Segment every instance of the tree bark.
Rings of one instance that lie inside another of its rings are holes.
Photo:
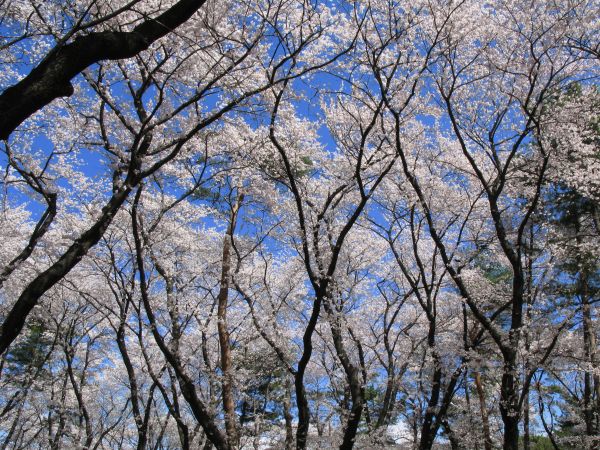
[[[580,294],[582,316],[583,320],[583,339],[585,359],[590,365],[593,370],[584,372],[583,412],[587,436],[594,436],[597,432],[597,423],[600,413],[597,402],[600,401],[600,393],[598,389],[600,385],[599,378],[595,370],[598,366],[597,357],[597,351],[596,332],[592,315],[592,307],[590,300],[588,280],[589,276],[588,269],[585,262],[582,257],[577,257],[579,265],[582,269],[578,272],[578,290]],[[575,219],[576,242],[578,246],[584,245],[584,241],[582,237],[582,228],[583,226],[581,217],[578,213]],[[590,450],[597,450],[600,446],[600,442],[597,441],[589,445]],[[596,395],[596,401],[593,400]]]
[[[474,379],[477,393],[479,400],[480,408],[480,412],[482,420],[482,428],[484,440],[484,446],[485,450],[492,450],[492,444],[489,423],[485,394],[481,380],[481,376],[479,372],[475,370],[474,375]]]
[[[235,402],[233,390],[233,384],[232,361],[230,339],[227,322],[227,313],[230,281],[231,277],[231,250],[237,215],[238,211],[243,200],[243,194],[239,194],[236,203],[232,208],[229,225],[223,241],[222,260],[220,287],[218,298],[217,326],[219,338],[221,358],[222,384],[222,395],[223,407],[225,415],[225,424],[227,436],[231,448],[237,448],[239,444],[239,435],[237,427],[237,415],[235,409]]]
[[[302,450],[306,449],[310,420],[310,409],[304,385],[304,375],[312,354],[313,347],[312,344],[312,336],[316,327],[320,311],[322,299],[322,294],[317,292],[310,318],[303,336],[303,352],[298,364],[298,368],[294,377],[294,381],[298,414],[298,425],[296,435],[296,442],[297,450]]]
[[[519,426],[520,416],[518,406],[516,372],[517,368],[516,361],[516,351],[509,351],[510,354],[505,356],[504,368],[501,385],[500,402],[500,411],[504,426],[503,450],[519,450],[518,446],[519,438]]]
[[[361,380],[359,374],[359,370],[349,357],[345,348],[341,327],[341,321],[331,306],[329,297],[325,297],[323,303],[328,319],[337,356],[341,363],[345,373],[349,388],[352,403],[350,408],[350,412],[344,428],[343,440],[340,446],[340,450],[349,450],[353,448],[356,435],[361,418],[364,405],[364,398]]]
[[[285,450],[294,450],[293,418],[291,410],[291,385],[288,378],[286,380],[285,396],[283,404],[283,411],[285,422],[285,429],[286,433],[285,442]]]

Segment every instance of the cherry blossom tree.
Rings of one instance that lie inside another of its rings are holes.
[[[598,342],[600,156],[597,1],[405,0],[363,2],[150,0],[48,2],[15,0],[0,2],[0,111],[1,162],[0,261],[0,437],[2,448],[122,448],[243,449],[372,448],[533,449],[541,440],[550,447],[597,449],[600,442],[600,384]]]

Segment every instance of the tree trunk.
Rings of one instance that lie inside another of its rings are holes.
[[[375,427],[378,428],[388,423],[388,418],[395,395],[395,391],[394,367],[391,363],[387,371],[387,378],[386,387],[384,395],[383,401],[377,420]]]
[[[516,352],[512,352],[508,355],[509,363],[505,362],[504,372],[501,385],[500,410],[504,426],[503,450],[519,450],[518,446],[519,440],[519,418],[518,401],[516,392],[516,365],[514,361],[516,358]]]
[[[223,241],[222,260],[220,287],[218,298],[217,326],[219,338],[221,358],[222,384],[222,395],[223,407],[225,415],[225,425],[229,443],[232,449],[238,448],[239,443],[239,435],[237,427],[237,415],[235,411],[235,402],[233,388],[232,361],[230,339],[227,322],[227,311],[229,295],[229,290],[231,274],[231,249],[237,213],[243,200],[243,194],[240,194],[231,212],[230,221],[226,234]]]
[[[6,140],[15,129],[30,116],[57,98],[72,95],[73,89],[70,80],[89,66],[100,61],[130,58],[147,49],[152,43],[171,32],[191,17],[207,0],[181,0],[156,18],[148,18],[138,25],[130,32],[102,31],[79,36],[68,44],[60,43],[50,51],[38,65],[23,79],[13,86],[5,90],[0,96],[0,140]]]
[[[285,429],[286,433],[285,444],[285,450],[294,450],[293,420],[291,409],[291,386],[288,379],[286,379],[286,385],[285,398],[283,404],[283,410],[285,422]]]
[[[442,370],[439,366],[438,358],[434,356],[436,367],[434,371],[430,396],[427,405],[421,430],[419,450],[429,450],[432,448],[437,430],[433,426],[433,422],[439,399],[441,387]]]
[[[519,440],[519,417],[510,417],[503,417],[504,429],[503,450],[519,450],[518,444]]]
[[[339,450],[351,450],[354,446],[355,437],[360,423],[364,404],[364,398],[361,378],[359,370],[349,357],[344,344],[340,320],[330,303],[330,298],[325,298],[323,304],[326,311],[336,353],[345,372],[350,392],[352,403],[344,430],[343,440]]]
[[[305,371],[312,354],[312,338],[318,319],[323,296],[323,291],[317,291],[311,315],[303,336],[303,353],[299,361],[297,370],[294,377],[294,381],[298,414],[298,425],[296,435],[296,442],[297,450],[302,450],[306,449],[307,439],[310,422],[310,410],[304,384],[304,377]]]
[[[589,274],[586,266],[586,262],[580,259],[578,262],[582,268],[579,272],[578,277],[578,290],[580,294],[582,315],[583,319],[583,329],[584,351],[586,361],[590,364],[592,370],[584,373],[583,410],[587,436],[594,436],[598,433],[597,424],[600,412],[597,401],[600,401],[600,393],[598,389],[600,385],[598,376],[596,370],[598,366],[597,359],[597,351],[596,332],[592,315],[592,306],[590,302],[589,287],[588,282]],[[584,244],[581,233],[581,217],[577,215],[575,223],[577,244],[580,246]],[[600,442],[597,441],[590,445],[590,450],[597,450],[600,446]]]
[[[482,428],[484,440],[484,446],[485,450],[492,450],[492,445],[487,408],[485,396],[481,380],[481,376],[479,372],[475,370],[474,375],[474,379],[480,405],[480,410],[482,421]]]

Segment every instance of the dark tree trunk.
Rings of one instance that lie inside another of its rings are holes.
[[[356,435],[361,419],[364,403],[364,394],[359,370],[349,357],[344,345],[341,327],[341,321],[332,307],[330,302],[331,298],[325,297],[323,303],[328,319],[337,356],[341,363],[345,373],[348,384],[352,404],[349,410],[349,414],[345,425],[343,439],[340,450],[349,450],[353,448]]]
[[[501,384],[500,407],[501,416],[503,421],[504,427],[503,450],[519,450],[518,446],[519,440],[519,425],[520,417],[518,405],[516,371],[516,352],[511,351],[508,355],[505,355],[505,362],[504,371]]]
[[[285,422],[286,437],[285,440],[285,450],[294,450],[293,418],[291,410],[291,386],[287,380],[286,382],[286,392],[284,401],[283,406],[283,410]]]
[[[438,430],[433,427],[435,412],[439,399],[441,387],[441,382],[442,372],[441,368],[436,367],[433,377],[430,397],[427,404],[427,408],[421,429],[419,450],[430,450],[432,447]],[[434,361],[436,361],[436,365],[439,365],[439,361],[434,356]]]
[[[180,0],[157,18],[144,20],[130,32],[103,31],[76,37],[71,43],[56,46],[24,79],[6,90],[0,95],[0,139],[5,141],[22,122],[56,98],[72,95],[74,89],[69,81],[89,66],[100,61],[130,58],[147,49],[152,43],[168,34],[191,17],[207,0]]]
[[[519,450],[518,441],[519,443],[519,418],[511,416],[509,417],[503,417],[504,427],[503,450]]]
[[[137,183],[138,179],[129,179],[120,190],[116,191],[103,209],[100,217],[93,226],[81,235],[57,261],[31,281],[23,291],[2,323],[0,335],[0,354],[4,353],[21,331],[30,312],[37,304],[41,296],[62,279],[101,238],[113,219],[115,215],[131,191],[132,187]]]
[[[298,364],[298,369],[295,374],[294,381],[298,414],[298,425],[296,435],[296,442],[297,450],[302,450],[306,449],[308,432],[310,421],[310,410],[304,384],[304,377],[305,371],[312,354],[312,335],[315,329],[320,311],[322,296],[318,294],[315,299],[311,316],[303,337],[303,353]]]

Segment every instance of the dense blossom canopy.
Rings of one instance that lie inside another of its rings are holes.
[[[600,0],[375,0],[363,1],[235,0],[0,0],[0,196],[0,440],[2,448],[311,449],[315,448],[590,449],[600,449],[600,356],[598,349],[600,282]]]

